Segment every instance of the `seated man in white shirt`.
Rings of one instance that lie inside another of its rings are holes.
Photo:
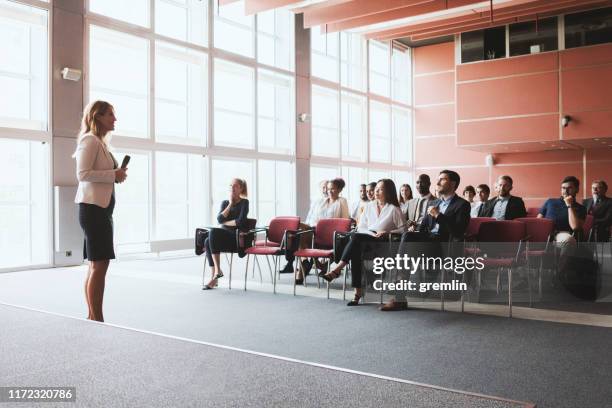
[[[426,174],[420,174],[416,182],[416,188],[419,196],[412,199],[409,203],[407,218],[408,222],[409,230],[417,230],[427,213],[427,208],[436,198],[431,194],[430,189],[431,184],[430,177]]]
[[[478,201],[475,201],[475,205],[472,205],[471,212],[470,214],[472,218],[481,216],[483,210],[486,204],[489,199],[490,193],[490,189],[488,185],[484,184],[479,184],[476,188],[476,194],[478,198]]]
[[[366,184],[360,184],[360,199],[354,203],[351,212],[351,218],[357,222],[359,222],[359,218],[365,206],[369,201],[367,193],[367,188]]]

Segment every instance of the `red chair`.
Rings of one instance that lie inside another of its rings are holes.
[[[537,217],[538,213],[539,215],[540,208],[530,207],[525,210],[527,210],[527,214],[525,218],[532,218]]]
[[[526,217],[514,219],[516,221],[523,222],[526,227],[526,233],[528,242],[527,247],[524,251],[527,267],[529,294],[529,302],[530,308],[532,303],[530,278],[531,270],[531,258],[539,258],[538,277],[538,292],[540,299],[542,295],[542,274],[543,262],[545,258],[549,253],[549,248],[553,238],[554,228],[554,221],[544,218],[532,218]]]
[[[480,226],[483,222],[490,221],[496,221],[496,219],[492,217],[474,217],[470,219],[467,229],[465,233],[465,239],[469,241],[470,240],[474,240],[477,238]]]
[[[328,268],[335,259],[336,255],[336,235],[351,231],[352,220],[348,218],[328,218],[326,219],[320,219],[317,223],[314,229],[314,236],[311,248],[298,249],[294,254],[296,258],[296,265],[303,258],[322,258],[326,259]],[[327,297],[329,300],[329,282],[327,282]],[[296,235],[299,235],[309,231],[299,231]],[[296,284],[294,279],[294,296],[296,293]],[[304,274],[304,283],[307,277]]]
[[[512,317],[512,268],[518,264],[519,256],[521,250],[522,244],[526,237],[526,224],[518,221],[504,221],[489,221],[481,223],[479,231],[479,240],[483,258],[483,263],[485,268],[496,268],[498,272],[497,277],[497,289],[499,294],[500,280],[500,273],[505,268],[508,272],[508,295],[509,317]],[[479,277],[478,281],[480,285],[480,273],[483,271],[479,271]]]
[[[250,255],[254,256],[261,255],[274,257],[274,266],[272,279],[273,281],[273,293],[276,293],[276,288],[278,265],[280,262],[279,256],[284,256],[287,252],[287,236],[288,232],[297,232],[300,222],[300,217],[294,216],[285,216],[281,217],[276,217],[271,220],[268,227],[252,229],[249,233],[254,237],[258,232],[265,232],[265,240],[254,241],[259,243],[245,250],[247,256],[244,280],[244,291],[247,287],[248,266]]]

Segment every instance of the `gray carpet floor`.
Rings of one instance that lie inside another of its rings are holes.
[[[612,398],[608,379],[612,365],[612,329],[422,310],[383,314],[371,305],[349,308],[339,301],[237,290],[200,291],[199,260],[189,259],[115,263],[108,277],[105,301],[106,321],[124,326],[225,345],[466,391],[537,403],[539,407],[607,407]],[[84,267],[0,274],[0,301],[80,317],[86,314],[82,292]]]
[[[174,339],[37,312],[0,305],[0,320],[5,326],[0,335],[3,351],[0,355],[0,384],[16,386],[76,386],[76,404],[27,404],[47,406],[110,407],[267,407],[273,406],[344,407],[419,407],[514,408],[527,406],[516,402],[504,401],[345,372]],[[25,404],[6,404],[18,407]]]

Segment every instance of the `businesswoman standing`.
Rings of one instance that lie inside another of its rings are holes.
[[[113,224],[112,215],[115,204],[114,183],[121,183],[125,181],[127,168],[118,168],[117,162],[109,149],[107,137],[113,129],[116,120],[113,106],[103,101],[96,101],[89,104],[84,111],[81,129],[77,143],[77,148],[73,156],[76,158],[77,176],[79,183],[75,201],[79,206],[79,222],[85,235],[84,250],[84,258],[89,259],[89,267],[85,285],[85,293],[89,311],[88,319],[103,322],[103,299],[106,273],[111,259],[115,259],[113,240]]]

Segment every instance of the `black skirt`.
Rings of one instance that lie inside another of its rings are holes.
[[[79,222],[85,236],[84,243],[83,257],[90,261],[94,261],[115,259],[113,239],[113,221],[112,216],[115,204],[114,192],[107,208],[103,208],[93,204],[79,203]]]

